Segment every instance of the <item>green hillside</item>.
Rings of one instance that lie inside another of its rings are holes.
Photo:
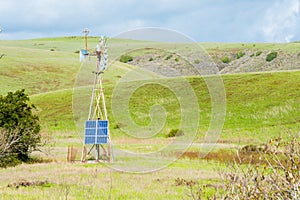
[[[291,133],[295,134],[299,131],[300,121],[300,108],[299,104],[300,98],[300,71],[295,72],[287,72],[237,75],[226,75],[222,77],[224,82],[226,93],[226,115],[222,139],[236,142],[240,139],[251,140],[256,138],[263,140],[279,134]],[[180,121],[180,108],[174,95],[167,89],[157,85],[150,84],[143,87],[136,91],[132,97],[130,104],[131,114],[136,123],[143,125],[148,125],[150,118],[148,114],[151,106],[159,102],[166,110],[168,114],[167,123],[166,127],[162,130],[161,135],[166,135],[170,129],[177,128]],[[32,101],[38,106],[42,123],[45,128],[52,131],[62,131],[66,132],[75,130],[74,120],[72,113],[72,90],[61,91],[53,92],[31,96]],[[201,112],[201,123],[199,128],[200,136],[206,131],[209,125],[210,118],[211,100],[205,84],[201,78],[196,77],[187,78],[198,97],[199,105]],[[106,94],[109,116],[112,116],[110,104],[111,95],[113,88],[113,83],[106,85]],[[117,137],[121,134],[119,129],[112,129],[113,136]],[[115,121],[111,118],[112,127],[116,126]]]
[[[18,41],[0,41],[0,51],[7,55],[0,60],[0,76],[1,94],[24,87],[31,96],[32,102],[36,104],[39,110],[39,114],[44,131],[57,132],[62,131],[73,138],[79,135],[71,133],[76,130],[72,111],[72,98],[74,82],[81,65],[78,61],[78,55],[77,51],[83,44],[82,38],[74,37],[52,38]],[[226,94],[227,109],[222,139],[236,141],[240,138],[248,139],[269,137],[284,132],[290,132],[295,133],[299,128],[300,72],[296,71],[290,72],[279,72],[246,74],[222,75]],[[147,125],[150,119],[148,113],[150,108],[153,104],[162,103],[168,113],[167,124],[156,137],[161,137],[167,134],[172,128],[177,128],[180,120],[180,109],[176,99],[166,88],[160,88],[154,85],[147,85],[134,93],[130,102],[131,115],[137,124]],[[199,128],[199,138],[201,138],[208,128],[211,115],[211,100],[206,85],[201,77],[186,77],[197,95],[201,113],[201,120]],[[203,43],[203,47],[209,52],[221,51],[225,52],[231,49],[259,49],[270,50],[279,48],[283,51],[295,52],[297,43],[283,44],[223,44]],[[104,79],[109,116],[112,116],[110,104],[111,95],[116,83],[132,66],[117,62],[106,71]],[[118,47],[125,51],[128,44],[130,48],[142,45],[149,42],[112,39],[109,44],[114,48]],[[125,136],[117,127],[111,131],[114,137]],[[98,38],[90,38],[90,46],[95,46]],[[116,123],[111,117],[112,127],[116,127]],[[159,47],[160,43],[152,43]]]

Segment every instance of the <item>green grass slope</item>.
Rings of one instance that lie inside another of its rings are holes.
[[[31,99],[39,107],[39,113],[44,130],[52,132],[63,131],[75,131],[72,109],[72,98],[74,82],[81,65],[78,61],[78,56],[75,52],[83,46],[83,39],[78,37],[66,37],[62,38],[51,38],[17,41],[0,41],[0,52],[7,55],[0,60],[0,76],[1,94],[23,88],[31,95]],[[222,75],[226,91],[227,111],[222,138],[226,140],[235,140],[246,136],[250,138],[264,138],[264,135],[277,134],[283,130],[295,132],[299,129],[299,102],[300,74],[298,70],[291,72],[265,73],[230,75]],[[137,124],[146,125],[150,122],[149,111],[151,106],[158,103],[165,107],[168,115],[166,126],[162,130],[158,137],[163,136],[173,128],[177,128],[180,120],[180,108],[176,99],[172,93],[165,88],[154,85],[149,85],[139,88],[132,97],[130,103],[130,115]],[[210,111],[211,107],[210,97],[203,79],[199,77],[188,77],[187,79],[197,94],[201,113],[201,121],[199,129],[199,137],[205,133],[209,125],[211,115]],[[280,44],[235,44],[203,43],[204,48],[209,52],[217,50],[226,51],[232,49],[262,49],[267,50],[278,49],[289,52],[295,52],[298,43]],[[111,96],[116,83],[132,66],[118,63],[108,69],[104,77],[106,94],[109,116],[112,116],[111,107]],[[111,39],[110,43],[111,47],[116,49],[120,47],[119,51],[126,51],[126,46],[130,44],[128,48],[138,47],[150,42]],[[98,38],[93,37],[88,40],[90,48],[96,45]],[[124,135],[120,129],[116,128],[112,130],[112,135]],[[112,127],[118,127],[111,117]],[[178,45],[182,50],[186,49],[183,45]],[[161,43],[154,43],[158,48]]]
[[[287,72],[233,75],[226,75],[222,76],[226,92],[226,102],[227,102],[225,123],[221,139],[235,142],[240,139],[259,140],[265,140],[272,136],[289,133],[296,134],[300,127],[300,108],[299,104],[300,100],[300,71],[296,72]],[[180,118],[180,106],[174,94],[166,88],[153,84],[148,84],[138,89],[132,96],[130,102],[130,113],[132,118],[137,124],[144,125],[149,124],[150,120],[149,111],[152,105],[159,104],[165,108],[168,117],[164,129],[156,136],[159,137],[165,136],[171,129],[179,128]],[[32,101],[38,106],[43,127],[51,131],[75,131],[74,120],[72,114],[72,90],[60,91],[31,96]],[[199,138],[203,137],[209,125],[211,114],[211,100],[205,83],[202,78],[196,77],[191,77],[187,79],[196,93],[201,111],[201,118],[199,130]],[[117,127],[112,117],[111,104],[111,96],[114,88],[114,84],[107,84],[105,87],[108,111],[111,122],[112,134],[116,137],[124,135]],[[75,133],[73,137],[78,137]]]

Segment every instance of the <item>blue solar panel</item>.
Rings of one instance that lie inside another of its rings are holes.
[[[85,144],[95,144],[95,137],[87,137],[86,135],[85,140]]]
[[[106,137],[97,137],[97,144],[107,144],[108,140],[108,138]]]
[[[89,128],[95,128],[96,126],[96,121],[94,120],[89,120],[87,121],[86,122],[86,126],[84,127]]]
[[[100,120],[102,121],[98,121],[98,123],[97,127],[101,127],[105,128],[108,127],[108,121],[106,120]]]
[[[97,135],[102,135],[103,136],[108,135],[108,131],[107,128],[105,129],[98,129],[97,131]]]
[[[85,144],[104,144],[108,143],[108,120],[87,120],[85,126]],[[97,128],[96,126],[97,124]]]

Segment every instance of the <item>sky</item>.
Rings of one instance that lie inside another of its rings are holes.
[[[90,31],[90,35],[105,35],[109,37],[113,37],[123,32],[146,27],[154,27],[172,30],[179,32],[199,42],[277,42],[282,43],[300,40],[300,0],[105,0],[0,0],[0,26],[2,31],[0,34],[0,40],[30,39],[33,38],[66,36],[78,36],[82,35],[82,30],[87,27]]]

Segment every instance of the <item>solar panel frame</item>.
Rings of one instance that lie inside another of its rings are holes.
[[[109,129],[108,129],[109,124],[108,120],[87,120],[85,124],[85,132],[84,143],[87,144],[106,144],[108,143]]]

